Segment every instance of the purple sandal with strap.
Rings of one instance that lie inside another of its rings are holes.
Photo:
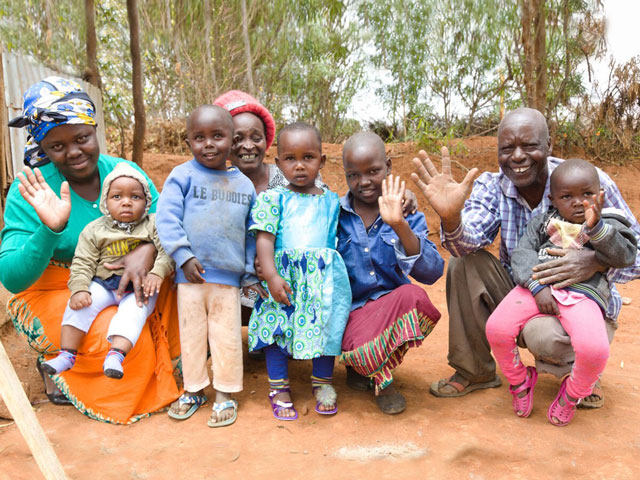
[[[333,386],[329,384],[325,384],[311,388],[317,401],[316,402],[315,411],[322,415],[335,415],[338,411],[337,398],[337,394]],[[320,406],[328,407],[333,405],[333,409],[321,410]]]
[[[576,410],[576,406],[580,400],[574,401],[570,400],[566,390],[566,384],[569,377],[567,376],[563,381],[557,396],[552,403],[549,408],[547,415],[549,422],[556,426],[567,426],[572,419]],[[560,399],[562,398],[565,404],[566,405],[560,405]],[[553,421],[555,417],[557,421]]]
[[[515,388],[513,386],[509,386],[509,391],[513,397],[513,409],[517,416],[524,418],[530,416],[533,406],[533,399],[534,389],[538,376],[537,370],[533,367],[527,367],[527,375],[525,380],[519,387]],[[517,395],[528,389],[527,393],[521,397]]]
[[[279,420],[284,421],[292,421],[298,419],[298,413],[294,407],[292,402],[284,402],[280,400],[273,400],[277,395],[281,393],[291,393],[289,388],[284,389],[272,390],[269,391],[269,398],[271,405],[274,417]],[[295,414],[294,416],[290,417],[281,416],[281,412],[286,409],[292,410]]]

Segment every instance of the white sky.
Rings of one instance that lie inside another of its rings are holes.
[[[595,76],[601,83],[605,83],[608,76],[609,55],[613,55],[618,63],[623,63],[635,55],[640,55],[640,27],[638,23],[640,16],[640,0],[604,0],[605,17],[607,22],[607,58],[593,65],[595,72]],[[374,119],[389,119],[386,108],[380,100],[375,97],[375,89],[379,85],[375,81],[378,77],[379,72],[370,71],[367,83],[369,87],[359,92],[353,98],[349,116],[356,118],[364,123]],[[372,97],[376,99],[372,103]]]
[[[632,56],[640,54],[640,30],[638,27],[638,20],[640,17],[640,1],[636,0],[604,0],[605,14],[607,21],[607,38],[609,52],[614,55],[619,62],[623,62],[627,60]]]

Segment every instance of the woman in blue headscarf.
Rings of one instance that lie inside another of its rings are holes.
[[[25,169],[12,184],[7,197],[0,248],[0,282],[15,295],[8,301],[7,310],[16,328],[41,355],[38,361],[38,368],[43,357],[50,358],[59,351],[61,319],[69,297],[67,286],[70,265],[80,232],[90,222],[101,216],[99,205],[102,181],[117,164],[126,160],[100,154],[97,140],[94,103],[76,82],[57,77],[49,77],[27,89],[24,98],[23,114],[9,122],[12,127],[26,127],[29,135],[25,153]],[[159,295],[154,313],[150,316],[139,340],[125,359],[127,375],[121,380],[110,379],[102,374],[102,361],[108,350],[107,331],[110,320],[116,311],[114,307],[107,308],[97,317],[81,348],[74,369],[51,377],[55,385],[46,386],[45,392],[53,403],[72,403],[78,410],[94,419],[115,423],[130,423],[171,403],[180,393],[172,376],[171,359],[178,356],[177,317],[174,295],[166,285]],[[134,248],[115,268],[124,267],[121,291],[131,282],[137,295],[142,298],[142,284],[157,252],[151,243]],[[151,212],[155,211],[158,192],[147,176],[153,200]],[[47,385],[50,379],[39,369]]]

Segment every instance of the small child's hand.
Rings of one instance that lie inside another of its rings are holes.
[[[585,222],[588,228],[593,228],[597,224],[601,217],[601,213],[604,203],[604,199],[605,193],[603,189],[597,194],[593,195],[593,204],[587,200],[583,200],[583,204],[585,211]]]
[[[378,199],[380,216],[384,222],[391,226],[398,225],[404,221],[403,210],[403,199],[405,191],[405,181],[400,182],[400,177],[394,177],[391,173],[387,178],[382,181],[382,194]]]
[[[182,268],[186,278],[190,283],[200,284],[205,283],[205,279],[200,275],[205,272],[205,271],[201,264],[196,257],[193,257],[183,264],[181,268]]]
[[[73,310],[79,310],[86,307],[90,306],[92,303],[91,293],[84,291],[80,291],[72,295],[69,302],[69,307]]]
[[[559,316],[559,310],[556,301],[551,293],[550,287],[546,287],[538,292],[534,297],[535,301],[540,313],[555,316]]]
[[[248,296],[248,292],[251,291],[255,291],[261,298],[266,299],[268,298],[269,294],[263,287],[260,283],[256,283],[242,288],[245,295],[246,296]]]
[[[405,189],[402,206],[403,211],[403,215],[406,217],[410,214],[416,213],[418,206],[417,198],[415,194],[409,189]]]
[[[145,299],[145,303],[147,303],[149,297],[151,297],[157,293],[159,293],[160,289],[163,279],[157,275],[152,273],[148,273],[144,281],[143,287]]]
[[[270,292],[273,299],[280,303],[290,306],[291,303],[287,294],[293,294],[293,293],[290,287],[283,278],[278,275],[274,275],[274,276],[268,279],[267,280],[268,287]]]

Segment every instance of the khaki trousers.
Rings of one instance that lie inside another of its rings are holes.
[[[449,344],[448,363],[463,377],[473,382],[484,382],[494,379],[496,372],[496,367],[485,332],[485,328],[488,318],[496,307],[514,286],[513,280],[497,258],[483,249],[459,258],[451,257],[448,265],[446,283],[447,302],[449,315]],[[518,345],[531,351],[535,358],[538,371],[545,372],[561,377],[570,372],[575,358],[570,338],[557,319],[551,316],[533,318],[523,329],[518,339]],[[617,327],[616,323],[605,321],[610,344]]]
[[[206,283],[202,284],[180,283],[178,287],[178,308],[184,389],[189,392],[197,392],[210,384],[207,368],[207,341],[211,352],[213,379],[213,386],[216,390],[228,393],[241,391],[243,380],[240,304],[240,289],[232,286]]]

